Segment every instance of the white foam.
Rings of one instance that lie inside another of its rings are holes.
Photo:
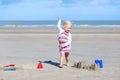
[[[4,25],[0,26],[2,28],[43,28],[41,27],[51,28],[56,27],[56,25]],[[78,25],[74,24],[73,27],[80,28],[85,28],[83,27],[87,28],[86,27],[90,28],[91,26],[91,28],[96,27],[94,28],[105,27],[109,27],[107,28],[111,27],[109,28],[117,27],[115,28],[120,28],[120,25],[86,25],[88,24],[82,25]]]

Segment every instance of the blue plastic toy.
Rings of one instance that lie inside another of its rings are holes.
[[[95,62],[95,63],[99,65],[100,68],[103,68],[103,61],[101,60],[96,59]]]

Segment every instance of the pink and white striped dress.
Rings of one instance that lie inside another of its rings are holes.
[[[71,33],[68,33],[64,31],[61,27],[61,20],[59,20],[58,23],[57,27],[59,32],[58,34],[59,48],[60,53],[70,53],[71,51],[71,44],[72,38],[71,37]],[[63,45],[64,45],[64,46],[63,47]]]

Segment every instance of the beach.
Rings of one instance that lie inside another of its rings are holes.
[[[59,64],[59,53],[57,37],[57,29],[53,28],[25,28],[1,28],[0,31],[0,80],[51,80],[120,80],[120,28],[73,28],[72,31],[72,39],[73,37],[72,46],[72,51],[70,54],[70,65],[73,66],[74,61],[78,61],[80,60],[85,61],[89,63],[94,63],[94,60],[98,59],[102,59],[103,61],[103,68],[97,71],[92,71],[70,67],[67,67],[65,64],[63,68],[59,68],[58,69],[57,64]],[[3,71],[3,66],[10,63],[14,63],[17,68],[17,70],[13,71]],[[37,67],[38,61],[42,61],[43,67],[43,69],[37,69]],[[52,61],[52,63],[48,63],[45,61]]]

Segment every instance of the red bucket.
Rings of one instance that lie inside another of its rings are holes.
[[[37,69],[42,69],[43,67],[42,63],[40,61],[37,66]]]

